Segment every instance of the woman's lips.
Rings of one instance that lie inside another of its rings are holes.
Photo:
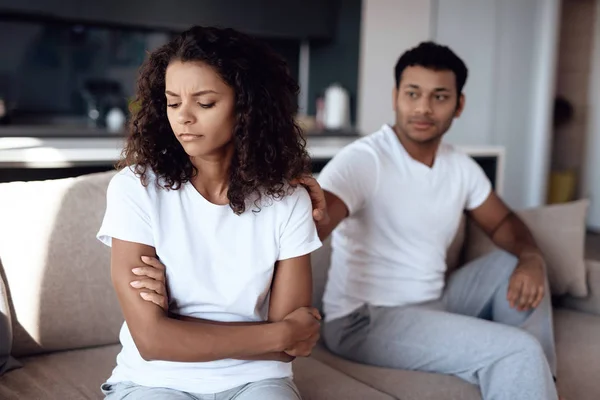
[[[192,141],[200,139],[204,137],[204,135],[200,135],[185,133],[183,133],[179,135],[179,136],[182,141]]]

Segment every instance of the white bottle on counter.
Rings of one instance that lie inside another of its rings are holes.
[[[325,128],[334,130],[348,128],[350,127],[350,101],[348,91],[339,84],[338,83],[334,83],[327,88],[325,92],[323,124]]]
[[[106,123],[107,131],[114,133],[120,132],[123,130],[126,118],[122,110],[116,107],[114,107],[107,113],[106,118]]]

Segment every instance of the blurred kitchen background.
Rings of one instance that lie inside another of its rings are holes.
[[[169,40],[172,35],[192,25],[210,25],[234,28],[265,40],[286,59],[301,88],[298,119],[305,130],[316,173],[343,146],[393,120],[391,101],[394,63],[402,52],[427,39],[448,45],[467,62],[470,74],[465,90],[468,105],[462,117],[456,121],[446,140],[464,148],[482,165],[505,200],[516,209],[586,197],[592,200],[589,219],[589,229],[600,231],[600,0],[196,0],[150,1],[134,0],[0,0],[0,181],[48,179],[111,169],[122,145],[129,104],[133,99],[137,71],[146,54]]]

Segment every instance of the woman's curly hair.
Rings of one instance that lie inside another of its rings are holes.
[[[193,27],[152,53],[141,68],[137,86],[137,104],[139,108],[132,117],[129,127],[129,134],[118,168],[132,167],[146,185],[147,169],[151,168],[166,189],[178,189],[198,172],[171,130],[166,112],[165,77],[167,67],[171,61],[201,61],[213,67],[227,85],[233,88],[235,93],[235,125],[233,133],[234,151],[228,185],[228,198],[232,209],[237,215],[246,211],[246,202],[254,193],[260,198],[262,194],[276,198],[286,196],[286,183],[310,171],[310,159],[306,150],[306,142],[294,118],[297,108],[298,85],[290,75],[286,62],[262,42],[234,30],[205,27]]]

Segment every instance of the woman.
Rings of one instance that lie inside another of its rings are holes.
[[[309,161],[301,133],[294,121],[298,88],[283,61],[261,43],[233,30],[193,27],[153,53],[142,68],[138,84],[139,111],[134,115],[120,168],[107,190],[107,210],[97,238],[111,247],[111,277],[126,320],[119,335],[123,348],[118,356],[116,368],[102,389],[108,399],[170,399],[209,398],[246,400],[299,399],[289,363],[295,356],[308,356],[319,337],[318,312],[309,307],[311,300],[310,252],[321,246],[311,214],[311,201],[305,189],[288,183],[309,171]],[[144,275],[144,266],[158,257],[165,266],[170,310],[145,300],[154,286],[152,279],[136,279],[136,273]]]

